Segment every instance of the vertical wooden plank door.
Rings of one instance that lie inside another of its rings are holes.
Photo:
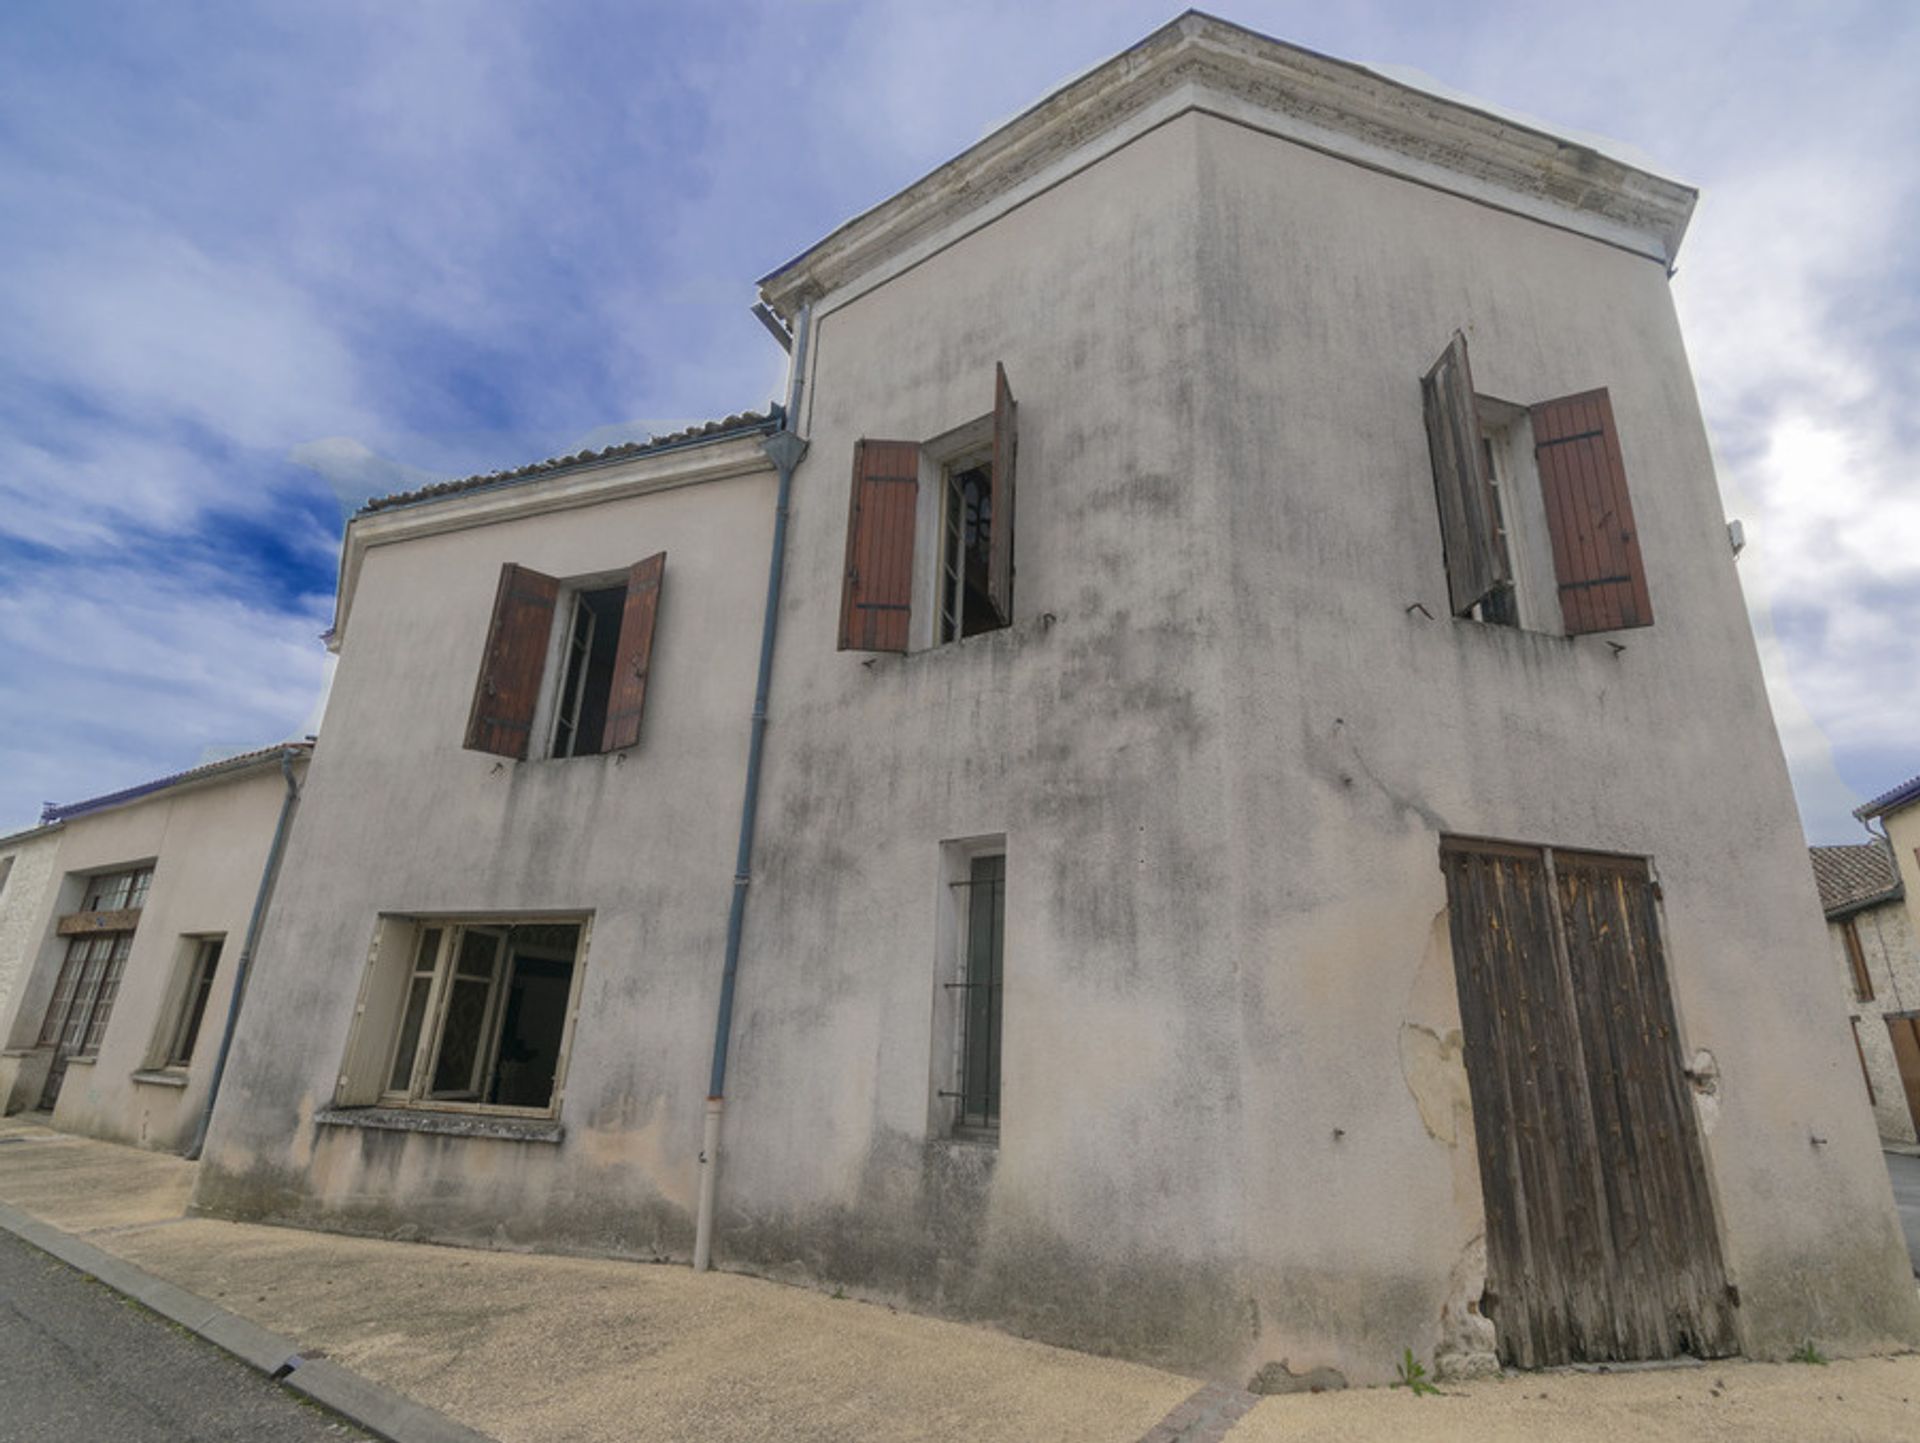
[[[1675,1029],[1650,877],[1643,861],[1449,839],[1443,846],[1452,942],[1487,1221],[1488,1282],[1486,1303],[1506,1362],[1529,1369],[1571,1362],[1727,1354],[1736,1348],[1725,1275]]]
[[[1903,1090],[1916,1131],[1920,1134],[1920,1016],[1910,1015],[1886,1017]]]

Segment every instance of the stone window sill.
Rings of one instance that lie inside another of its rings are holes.
[[[168,1088],[183,1089],[188,1085],[188,1075],[183,1071],[164,1069],[142,1069],[131,1074],[131,1079],[134,1083]]]
[[[433,1110],[378,1107],[327,1108],[315,1114],[315,1123],[322,1126],[354,1127],[445,1136],[556,1144],[564,1140],[564,1125],[553,1119],[522,1118]]]

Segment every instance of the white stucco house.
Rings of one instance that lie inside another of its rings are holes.
[[[288,830],[312,743],[300,740],[226,758],[110,794],[45,809],[41,827],[0,842],[0,869],[10,872],[0,893],[0,972],[12,970],[13,986],[0,996],[0,1103],[6,1112],[39,1111],[58,1129],[164,1150],[188,1152],[203,1132],[209,1100],[217,1088],[234,989],[271,898],[277,842]]]
[[[795,362],[787,405],[674,436],[381,498],[347,528],[334,636],[340,663],[199,1178],[196,1205],[229,1216],[745,1268],[1240,1381],[1269,1361],[1383,1382],[1404,1347],[1454,1368],[1693,1354],[1849,1353],[1920,1343],[1920,1317],[1843,1010],[1813,970],[1822,930],[1668,283],[1695,192],[1587,148],[1194,13],[1071,83],[761,281]]]

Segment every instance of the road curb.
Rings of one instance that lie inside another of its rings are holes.
[[[1,1201],[0,1228],[177,1324],[290,1389],[326,1407],[388,1443],[494,1443],[494,1439],[326,1359],[304,1357],[293,1342]]]

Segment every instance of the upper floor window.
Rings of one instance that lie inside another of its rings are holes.
[[[147,866],[93,876],[85,879],[81,912],[108,912],[143,908],[151,883],[153,867]]]
[[[1424,407],[1452,612],[1462,618],[1571,635],[1651,625],[1653,616],[1609,393],[1604,388],[1521,407],[1479,395],[1474,391],[1465,338],[1459,332],[1423,380]]]
[[[532,755],[578,757],[628,748],[639,740],[665,561],[664,551],[613,575],[561,580],[512,563],[503,564],[464,743],[467,748],[519,759]]]
[[[862,439],[855,449],[839,637],[840,650],[905,652],[912,645],[941,644],[1010,625],[1012,617],[1015,464],[1017,444],[1017,410],[1003,367],[996,366],[994,407],[990,415],[948,434],[948,444]],[[932,519],[932,585],[915,581],[915,558],[924,528],[919,497],[922,469],[930,464],[938,477],[939,497]],[[930,609],[934,626],[915,628],[914,616],[921,606]]]

